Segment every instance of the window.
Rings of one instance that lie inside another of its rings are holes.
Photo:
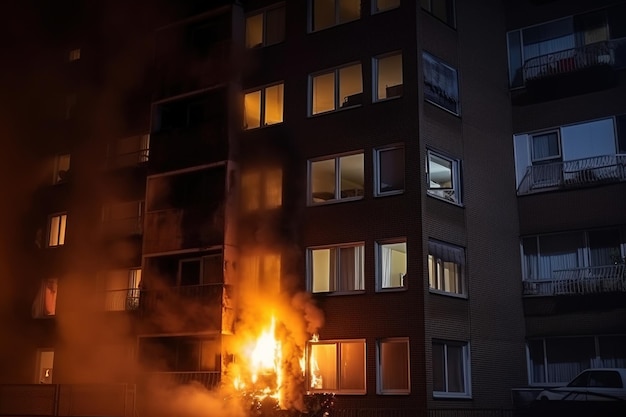
[[[460,172],[459,168],[460,162],[429,150],[427,153],[427,179],[428,183],[427,194],[459,205],[462,203],[461,199]]]
[[[203,285],[223,282],[223,263],[221,254],[213,254],[197,258],[183,259],[179,260],[178,281],[178,285],[183,286]]]
[[[53,178],[53,184],[61,183],[67,181],[69,176],[70,164],[70,154],[59,154],[55,156]]]
[[[320,30],[351,21],[360,19],[360,10],[361,0],[311,0],[311,30],[316,31]]]
[[[364,190],[364,157],[363,153],[353,154],[326,159],[309,161],[309,176],[310,204],[315,204],[343,200],[347,200],[362,199]]]
[[[463,248],[440,242],[429,240],[428,245],[428,257],[429,285],[431,290],[450,294],[465,295],[464,271],[465,263],[465,254]]]
[[[409,343],[409,339],[384,339],[378,341],[377,360],[378,377],[377,384],[377,394],[410,394],[410,380]]]
[[[35,383],[40,384],[51,384],[53,375],[54,351],[53,349],[39,349],[37,353],[37,373]]]
[[[397,8],[400,6],[400,0],[376,0],[372,1],[372,13],[376,13],[385,11]]]
[[[391,146],[377,149],[374,151],[375,159],[375,195],[378,196],[397,194],[404,191],[405,183],[405,174],[404,147],[400,145],[396,146]]]
[[[281,83],[249,92],[244,95],[244,129],[252,129],[284,122],[283,121],[283,95],[284,85]]]
[[[32,306],[32,318],[43,318],[57,315],[56,314],[56,307],[58,287],[58,280],[54,278],[43,279]]]
[[[540,162],[560,159],[561,155],[560,143],[557,131],[533,135],[531,136],[532,148],[532,154],[533,162]]]
[[[62,213],[50,216],[49,220],[48,235],[48,247],[54,247],[63,246],[65,243],[66,228],[67,214]]]
[[[436,397],[471,397],[469,348],[468,344],[464,342],[433,340],[432,347],[433,387],[433,395]]]
[[[133,268],[131,269],[124,269],[109,271],[106,272],[104,278],[104,309],[107,311],[116,311],[135,310],[139,307],[140,285],[142,272],[140,268]]]
[[[455,19],[454,0],[421,0],[421,7],[436,17],[450,26],[455,28]]]
[[[374,101],[378,101],[401,96],[403,88],[402,57],[402,53],[396,53],[392,54],[373,58],[374,86]]]
[[[407,261],[406,240],[397,241],[377,242],[377,266],[378,270],[377,289],[382,290],[398,288],[403,288],[405,285],[405,279],[407,267]]]
[[[251,15],[246,18],[246,48],[252,48],[273,45],[284,41],[285,37],[285,6],[267,9],[255,14]]]
[[[282,170],[278,167],[276,168],[263,168],[251,169],[244,171],[241,176],[241,203],[243,211],[248,212],[264,209],[272,209],[282,206]]]
[[[260,252],[250,251],[246,251],[240,258],[240,267],[242,283],[246,288],[259,290],[266,294],[278,294],[280,291],[281,269],[281,254],[269,251]]]
[[[366,345],[364,340],[347,340],[343,341],[329,341],[309,342],[309,386],[311,391],[326,392],[331,391],[340,394],[366,394],[366,386],[365,351]]]
[[[360,291],[364,290],[364,244],[353,244],[347,245],[308,249],[308,254],[310,290],[314,293],[341,292]]]
[[[363,93],[362,70],[361,63],[338,68],[311,76],[311,91],[310,114],[314,115],[339,110],[337,109],[361,105]]]
[[[81,52],[80,48],[69,50],[68,59],[70,62],[79,60],[81,56]]]
[[[601,336],[581,336],[559,337],[527,340],[527,346],[528,364],[530,384],[541,384],[561,385],[568,382],[585,369],[592,368],[626,368],[626,335],[603,335]]]
[[[457,70],[424,51],[423,56],[424,82],[424,96],[425,100],[451,112],[456,115],[460,115]]]

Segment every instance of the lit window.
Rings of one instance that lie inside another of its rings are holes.
[[[460,161],[445,157],[432,151],[428,151],[427,156],[427,176],[428,186],[427,191],[428,195],[461,205],[461,194],[459,162]]]
[[[54,350],[50,349],[38,349],[38,372],[37,379],[34,383],[41,384],[51,384],[53,376]]]
[[[64,182],[68,179],[70,167],[70,154],[58,154],[55,158],[53,180],[53,184]]]
[[[364,290],[364,244],[359,244],[355,245],[347,245],[308,249],[309,255],[308,259],[309,265],[310,287],[311,292],[315,293],[332,292],[341,292],[360,291]]]
[[[437,341],[433,340],[432,345],[433,389],[433,395],[436,397],[471,397],[469,349],[467,342],[443,341]]]
[[[465,265],[465,253],[463,248],[440,242],[429,240],[428,245],[428,258],[429,284],[431,291],[441,292],[450,294],[465,295],[464,271]]]
[[[317,31],[337,25],[360,19],[360,12],[361,0],[311,0],[312,8],[311,19],[312,17],[311,27],[312,31]]]
[[[450,26],[455,28],[455,21],[454,0],[421,0],[421,4],[422,8]]]
[[[373,59],[373,63],[374,79],[375,83],[374,88],[374,101],[378,101],[390,98],[399,97],[402,95],[403,87],[402,62],[402,53],[395,54],[377,57]]]
[[[282,202],[282,172],[281,168],[269,169],[258,168],[253,170],[243,171],[241,178],[241,182],[242,188],[241,199],[242,209],[248,212],[263,209],[273,209],[281,206]]]
[[[279,253],[266,252],[262,253],[246,252],[240,259],[240,268],[242,280],[246,288],[259,290],[266,294],[278,294],[280,290],[281,264],[281,257]]]
[[[377,264],[378,272],[377,289],[381,290],[399,288],[405,287],[405,279],[407,267],[407,261],[406,240],[399,241],[377,242],[377,248],[378,252]]]
[[[404,148],[401,146],[391,146],[375,150],[375,195],[378,196],[400,193],[404,191],[405,184],[405,175]]]
[[[457,72],[455,69],[429,54],[424,52],[423,57],[424,83],[424,96],[425,100],[451,112],[456,115],[460,114]]]
[[[251,15],[246,18],[246,47],[250,48],[273,45],[284,41],[285,37],[285,6],[276,8],[268,9],[255,14]]]
[[[66,223],[67,219],[67,215],[64,213],[50,216],[49,220],[48,237],[48,247],[55,247],[65,245]]]
[[[311,91],[310,114],[313,115],[337,110],[343,108],[361,105],[363,93],[362,70],[360,63],[324,72],[311,76]]]
[[[378,341],[377,362],[378,375],[377,390],[377,394],[410,394],[410,379],[409,372],[410,368],[409,355],[409,343],[408,339],[385,339]]]
[[[55,278],[43,279],[32,306],[32,318],[43,318],[56,315],[56,307],[58,287],[58,280]]]
[[[104,278],[104,309],[107,311],[115,311],[136,310],[139,306],[141,271],[140,267],[131,269],[108,271]]]
[[[244,129],[251,129],[283,122],[283,94],[284,86],[282,83],[246,93],[244,97]]]
[[[345,341],[328,341],[310,342],[309,347],[309,387],[311,391],[324,392],[333,392],[343,394],[366,394],[366,386],[365,351],[366,345],[364,340],[347,340]]]
[[[400,0],[375,0],[371,2],[373,7],[372,13],[382,12],[388,10],[392,9],[397,8],[400,6]]]
[[[309,187],[310,191],[309,200],[309,204],[317,204],[334,201],[362,199],[364,190],[364,157],[363,153],[353,154],[326,159],[309,161]]]
[[[70,62],[79,60],[81,55],[81,51],[78,47],[77,49],[73,49],[69,51],[69,55],[68,58]]]

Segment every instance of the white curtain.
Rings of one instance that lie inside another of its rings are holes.
[[[391,258],[392,250],[388,247],[382,245],[380,248],[380,254],[381,276],[381,282],[382,288],[388,288],[392,287],[391,276]]]

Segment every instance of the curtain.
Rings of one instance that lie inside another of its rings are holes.
[[[391,276],[391,258],[392,250],[388,247],[383,244],[380,248],[380,254],[381,276],[381,284],[382,288],[388,288],[392,287]]]

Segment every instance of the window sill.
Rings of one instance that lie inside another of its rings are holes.
[[[443,291],[432,288],[429,288],[429,293],[434,294],[451,297],[454,298],[464,299],[468,299],[468,298],[467,294],[461,294]]]
[[[378,192],[373,196],[377,198],[382,197],[386,197],[395,195],[399,195],[404,194],[404,190],[396,190],[392,191],[382,192]]]
[[[397,287],[381,288],[377,288],[376,291],[378,293],[385,293],[402,292],[407,291],[407,289],[404,285],[403,287]]]
[[[354,290],[350,291],[339,291],[317,292],[312,292],[311,291],[312,295],[327,296],[335,296],[356,295],[361,295],[365,294],[365,290]]]
[[[364,196],[358,196],[356,197],[352,197],[337,199],[332,199],[324,201],[313,201],[309,202],[308,207],[322,206],[336,204],[341,203],[364,200]]]
[[[427,191],[427,195],[430,197],[435,199],[441,201],[460,207],[464,207],[462,203],[450,200],[433,194]]]
[[[451,393],[437,392],[433,392],[433,399],[442,400],[452,399],[465,400],[472,400],[472,398],[471,394],[461,393]]]

